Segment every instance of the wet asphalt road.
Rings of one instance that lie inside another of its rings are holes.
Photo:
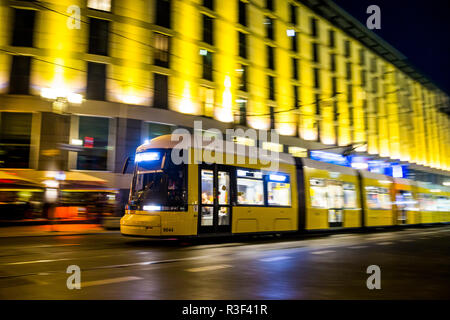
[[[442,227],[405,229],[406,230],[363,233],[354,233],[301,237],[228,239],[189,242],[159,241],[123,237],[118,232],[90,235],[10,238],[0,238],[0,299],[270,299],[450,299],[450,226]],[[378,265],[381,269],[381,290],[368,290],[365,282],[370,275],[365,270],[370,265]],[[81,270],[81,290],[69,290],[65,284],[70,275],[65,272],[69,265],[78,265]]]

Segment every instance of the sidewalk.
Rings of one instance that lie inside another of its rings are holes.
[[[53,225],[46,225],[24,226],[20,226],[0,227],[0,238],[16,237],[37,236],[56,236],[79,235],[91,234],[108,233],[117,233],[118,231],[107,230],[98,224],[57,224]]]

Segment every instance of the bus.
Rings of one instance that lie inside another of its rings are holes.
[[[208,152],[203,141],[198,147],[193,143],[180,151],[177,141],[173,141],[171,135],[164,135],[138,147],[136,153],[128,203],[120,223],[121,233],[126,236],[134,236],[160,238],[172,238],[262,234],[278,234],[327,230],[332,231],[352,229],[415,225],[423,224],[419,194],[439,200],[439,219],[429,220],[438,223],[449,223],[448,190],[442,187],[439,194],[433,194],[436,190],[419,185],[416,181],[404,179],[400,181],[385,175],[317,161],[307,158],[298,158],[286,153],[277,153],[277,166],[269,165],[265,151],[224,141]],[[182,153],[185,161],[174,160],[173,152]],[[231,143],[234,148],[226,148]]]

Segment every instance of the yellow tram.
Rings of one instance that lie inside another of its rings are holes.
[[[429,185],[405,179],[397,179],[379,174],[321,162],[305,158],[294,158],[291,154],[277,153],[277,167],[268,165],[270,158],[260,150],[224,141],[210,151],[201,141],[199,147],[192,143],[187,148],[178,149],[178,141],[173,141],[170,134],[153,139],[137,149],[128,205],[120,222],[121,234],[129,236],[156,237],[191,237],[221,235],[284,233],[319,230],[336,230],[400,225],[450,222],[449,191],[444,187],[438,192]],[[184,160],[180,162],[173,157],[174,153]],[[234,145],[229,152],[229,144]]]

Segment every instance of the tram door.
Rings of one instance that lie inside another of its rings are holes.
[[[230,188],[231,178],[230,170],[226,166],[216,165],[202,165],[200,168],[200,172],[199,215],[199,220],[198,229],[199,233],[226,233],[231,232],[231,213],[232,213]]]
[[[328,205],[328,217],[329,227],[333,228],[334,227],[343,227],[343,219],[344,195],[344,191],[342,183],[338,181],[330,180],[327,181]]]

